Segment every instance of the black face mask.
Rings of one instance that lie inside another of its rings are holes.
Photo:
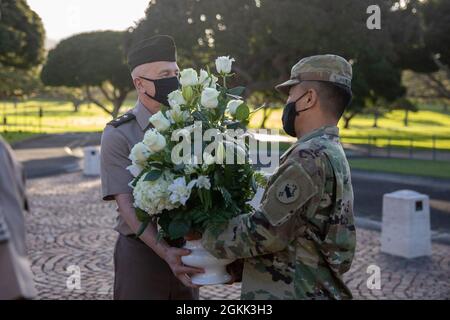
[[[153,82],[155,87],[155,96],[152,96],[145,92],[146,96],[166,106],[169,106],[168,100],[168,96],[171,92],[175,91],[180,88],[180,83],[177,77],[166,78],[155,80],[143,77],[139,77],[142,79]]]
[[[288,103],[285,107],[283,111],[282,119],[283,127],[284,131],[289,135],[293,137],[297,137],[295,129],[295,119],[300,113],[308,110],[312,107],[297,111],[296,110],[296,103],[304,97],[308,92],[304,94],[299,98],[295,101]]]

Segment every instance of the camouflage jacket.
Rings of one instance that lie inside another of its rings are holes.
[[[351,299],[352,295],[342,279],[342,274],[349,270],[354,256],[356,241],[356,235],[353,216],[353,193],[348,163],[339,139],[339,129],[335,127],[323,127],[303,137],[282,156],[279,167],[269,180],[259,208],[253,213],[235,217],[219,235],[207,230],[203,236],[203,246],[218,258],[245,259],[242,288],[242,299]]]

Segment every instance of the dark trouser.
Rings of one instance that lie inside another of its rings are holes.
[[[158,256],[154,251],[141,241],[135,239],[130,237],[119,235],[115,248],[114,257],[115,272],[114,291],[114,300],[192,300],[200,298],[198,289],[187,288],[174,276],[170,268],[165,261]]]

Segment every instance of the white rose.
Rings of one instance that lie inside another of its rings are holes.
[[[203,69],[200,70],[199,79],[199,84],[205,84],[209,77],[208,72]]]
[[[244,103],[244,101],[240,100],[230,100],[227,105],[227,108],[231,115],[235,116],[238,107]]]
[[[173,107],[178,107],[186,104],[186,102],[184,98],[181,90],[178,90],[174,91],[168,95],[168,100],[170,107],[175,108]]]
[[[133,163],[134,164],[145,164],[148,158],[151,154],[150,150],[144,143],[140,142],[141,143],[138,143],[132,148],[130,153],[129,158]]]
[[[202,69],[201,68],[199,79],[199,84],[200,84],[205,88],[209,87],[210,88],[216,88],[216,84],[218,80],[218,78],[211,74],[210,76],[208,73],[208,72]]]
[[[151,117],[150,118],[149,122],[160,132],[163,132],[170,128],[170,122],[164,115],[160,110],[159,112],[155,114]]]
[[[164,137],[157,131],[153,129],[151,129],[146,132],[143,142],[152,152],[158,152],[164,149],[166,145],[166,141]]]
[[[218,57],[215,62],[217,71],[219,74],[229,74],[231,71],[232,63],[236,60],[233,58],[228,57],[230,56],[220,56],[222,57]]]
[[[186,86],[190,86],[197,85],[198,83],[198,76],[197,71],[191,68],[181,71],[180,76],[180,83],[183,87]]]
[[[218,98],[220,94],[220,92],[213,88],[205,88],[202,93],[201,99],[201,103],[205,108],[209,109],[213,109],[217,107],[219,102],[218,103]]]

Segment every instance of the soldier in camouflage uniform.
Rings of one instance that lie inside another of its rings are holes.
[[[289,100],[283,114],[283,125],[286,132],[300,138],[281,158],[279,167],[269,180],[259,208],[253,213],[235,217],[219,235],[208,229],[203,236],[203,246],[218,258],[244,259],[242,299],[351,299],[352,295],[342,279],[342,274],[349,270],[354,256],[356,240],[353,212],[353,193],[348,163],[339,139],[339,130],[336,126],[345,108],[351,101],[352,67],[345,59],[334,55],[320,55],[303,59],[293,67],[291,79],[276,88],[289,94]]]

